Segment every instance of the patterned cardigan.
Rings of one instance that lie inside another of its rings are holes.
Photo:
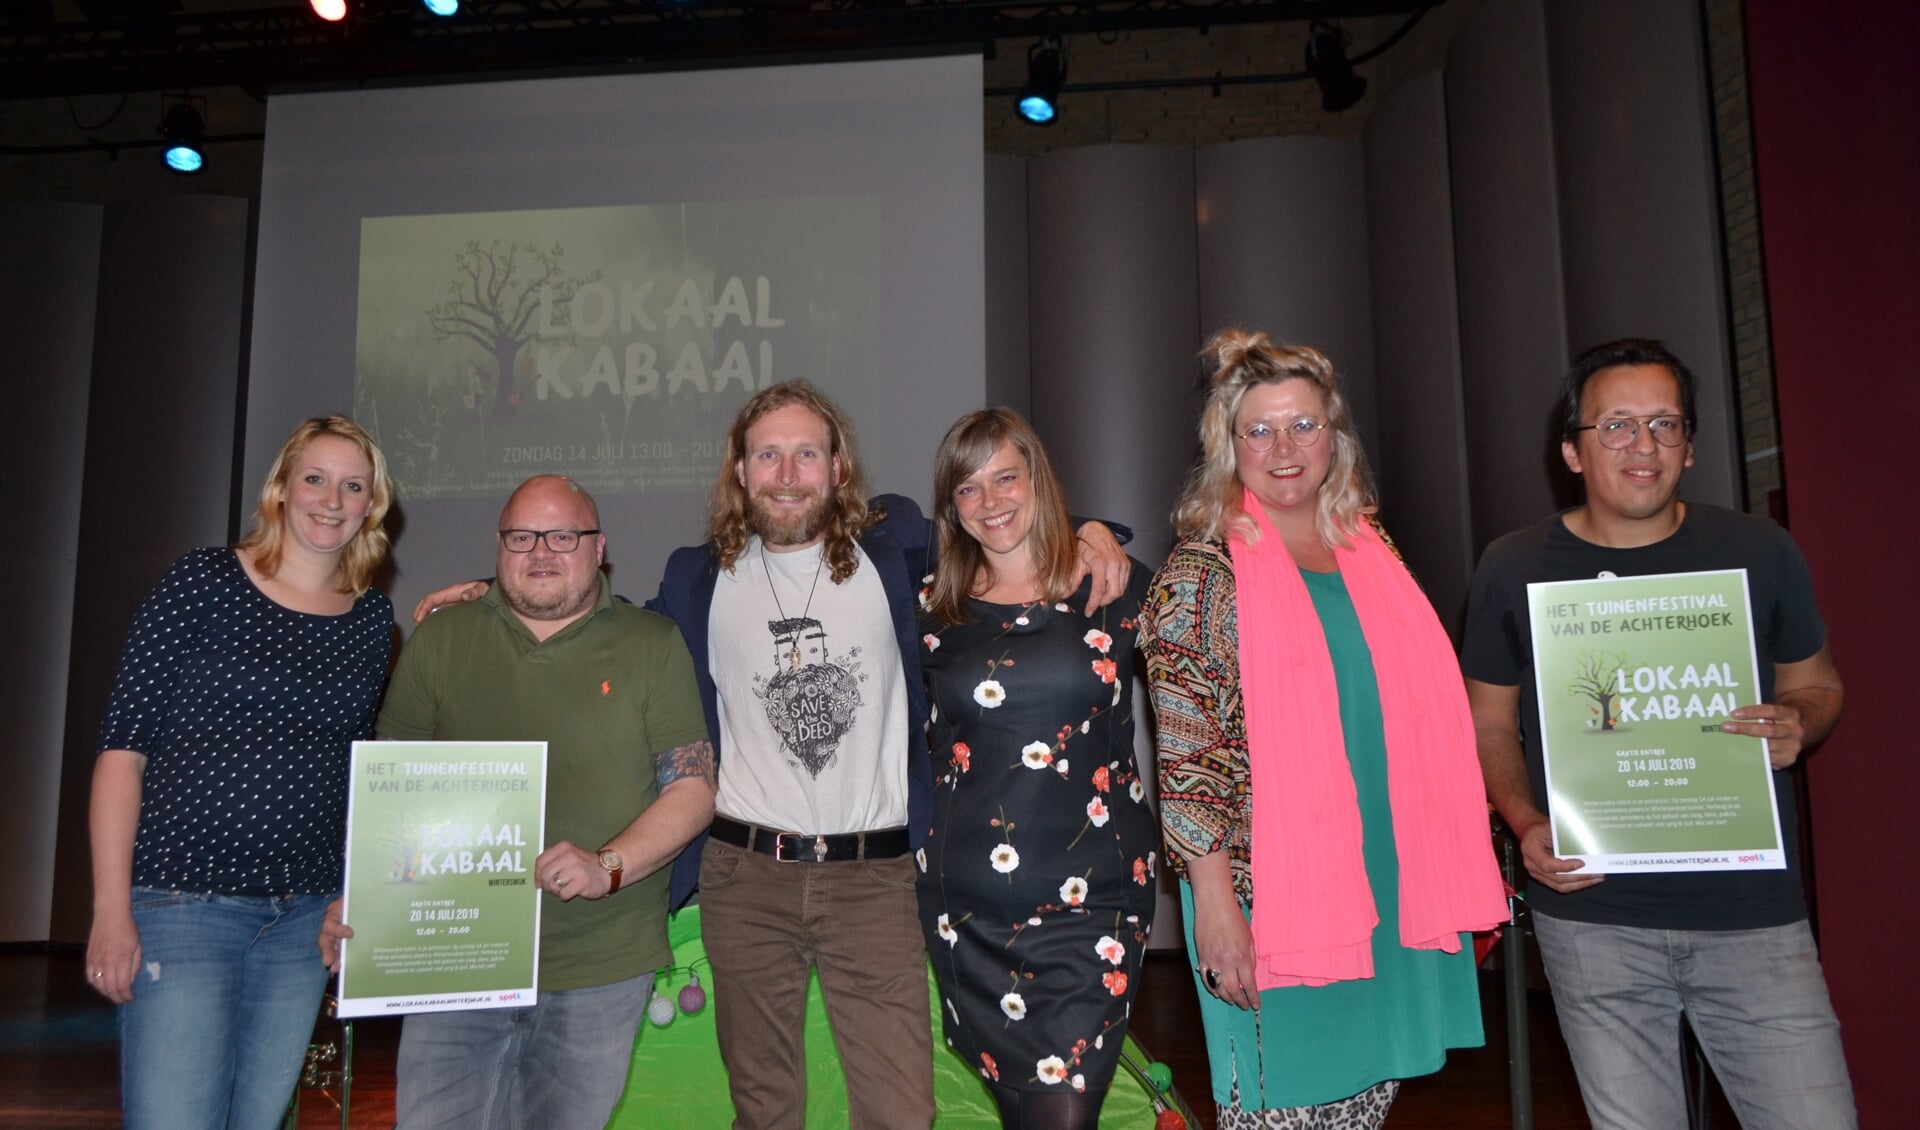
[[[1235,576],[1228,547],[1223,539],[1191,537],[1181,540],[1155,576],[1141,611],[1141,646],[1146,658],[1150,693],[1156,719],[1159,801],[1169,867],[1184,878],[1189,861],[1225,848],[1229,853],[1234,891],[1243,904],[1252,906],[1250,847],[1252,820],[1250,772],[1238,660]],[[1370,515],[1367,519],[1398,558],[1399,550]]]

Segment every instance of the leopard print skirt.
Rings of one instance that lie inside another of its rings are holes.
[[[1348,1098],[1320,1105],[1260,1110],[1244,1110],[1239,1106],[1240,1097],[1236,1078],[1230,1103],[1217,1104],[1217,1130],[1378,1130],[1384,1123],[1388,1112],[1401,1086],[1401,1080],[1387,1080]]]

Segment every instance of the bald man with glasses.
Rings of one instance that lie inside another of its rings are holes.
[[[413,1014],[405,1022],[397,1061],[396,1130],[600,1130],[624,1090],[636,1031],[651,990],[654,970],[673,963],[665,927],[671,862],[714,816],[715,766],[690,653],[673,621],[613,598],[601,571],[606,541],[592,496],[566,477],[545,474],[525,481],[511,496],[497,526],[496,585],[476,601],[444,609],[417,627],[395,669],[377,725],[380,737],[404,740],[545,741],[548,751],[545,846],[530,876],[541,890],[539,1001],[533,1007]],[[321,948],[335,966],[339,938],[351,936],[335,905]]]

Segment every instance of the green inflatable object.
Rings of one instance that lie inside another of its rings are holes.
[[[715,1037],[712,1002],[727,991],[710,973],[700,932],[699,908],[694,905],[671,917],[669,927],[675,967],[656,981],[658,991],[672,1002],[697,970],[708,998],[706,1007],[692,1016],[678,1012],[665,1028],[643,1019],[635,1046],[625,1092],[609,1123],[609,1130],[724,1130],[732,1124],[733,1112]],[[977,1071],[944,1046],[939,1034],[937,992],[929,972],[929,1014],[936,1017],[934,1077],[938,1130],[999,1130],[997,1111]],[[843,1075],[816,979],[810,987],[805,1025],[808,1098],[805,1125],[808,1130],[846,1130],[847,1104]],[[1171,1071],[1151,1059],[1130,1036],[1124,1044],[1126,1056],[1156,1082],[1151,1086],[1123,1067],[1114,1081],[1101,1115],[1100,1130],[1153,1130],[1157,1113],[1153,1089],[1164,1075],[1161,1101],[1186,1111],[1170,1087]]]

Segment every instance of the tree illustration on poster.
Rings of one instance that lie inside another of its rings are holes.
[[[387,822],[385,829],[376,842],[391,852],[393,865],[388,872],[387,877],[390,882],[410,883],[414,881],[417,867],[427,839],[423,829],[426,815],[413,809],[405,809],[394,814]]]
[[[491,416],[497,419],[515,414],[521,399],[514,381],[527,346],[536,343],[550,345],[572,344],[575,336],[570,326],[563,329],[533,319],[542,302],[570,303],[581,286],[600,280],[600,270],[575,277],[564,274],[565,247],[557,243],[544,251],[528,243],[495,240],[484,246],[472,239],[454,257],[456,275],[448,287],[447,299],[425,311],[437,342],[463,337],[487,352],[493,364]],[[484,387],[476,387],[471,396],[485,396]],[[484,386],[484,371],[474,370]]]
[[[1576,657],[1574,675],[1568,686],[1568,693],[1575,696],[1584,696],[1594,700],[1596,717],[1589,720],[1589,727],[1605,731],[1615,730],[1615,716],[1612,706],[1619,692],[1619,678],[1626,661],[1625,652],[1609,654],[1593,651],[1583,651]]]

